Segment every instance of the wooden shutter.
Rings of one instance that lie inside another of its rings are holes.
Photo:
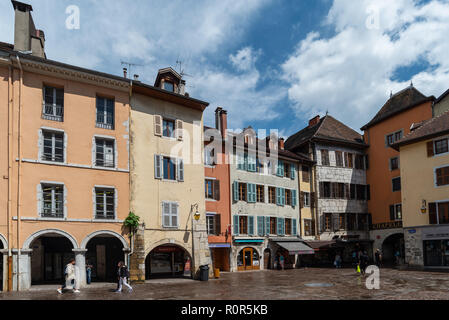
[[[270,233],[270,223],[271,225],[270,217],[265,217],[265,235],[269,235]]]
[[[435,203],[429,203],[429,224],[437,224],[437,204]]]
[[[234,202],[238,202],[239,200],[239,188],[238,181],[234,181],[233,186],[233,200]]]
[[[254,216],[249,216],[248,219],[248,235],[254,235]]]
[[[325,214],[322,214],[320,217],[320,228],[319,226],[320,233],[323,233],[325,230]]]
[[[319,185],[319,196],[322,198],[324,198],[324,182],[320,182]]]
[[[162,161],[162,156],[160,155],[154,155],[154,159],[155,173],[155,179],[162,179],[163,174],[162,172],[163,168]]]
[[[154,134],[157,136],[162,136],[162,116],[158,115],[154,115]]]
[[[311,209],[314,209],[315,207],[316,196],[315,192],[311,192],[313,193],[310,193],[310,205]]]
[[[304,208],[304,192],[301,191],[300,193],[299,200],[300,208]]]
[[[433,141],[429,141],[428,143],[427,141],[427,157],[433,157],[434,155],[434,143]]]
[[[220,199],[220,185],[219,180],[214,180],[213,183],[213,187],[214,187],[213,191],[213,195],[214,199],[215,200],[219,201]]]
[[[183,180],[184,182],[184,168],[183,159],[178,159],[177,168],[177,180],[182,182]]]
[[[183,121],[181,120],[176,120],[175,122],[176,126],[177,138],[179,140],[183,140]]]
[[[221,216],[220,214],[216,214],[215,217],[215,233],[218,237],[221,233]]]

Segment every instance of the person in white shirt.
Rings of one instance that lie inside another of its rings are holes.
[[[63,285],[59,288],[57,289],[58,293],[62,294],[64,289],[68,288],[72,289],[74,293],[79,293],[80,291],[76,288],[76,284],[75,259],[72,258],[68,264],[66,266],[64,270],[64,281]]]

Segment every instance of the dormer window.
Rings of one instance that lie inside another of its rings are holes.
[[[171,91],[169,92],[174,92],[174,84],[173,82],[165,81],[164,84],[164,90]]]

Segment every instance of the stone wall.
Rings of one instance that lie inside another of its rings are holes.
[[[133,253],[130,257],[130,264],[129,268],[130,274],[130,281],[133,283],[145,283],[145,249],[144,230],[144,226],[140,226],[134,236],[134,241],[133,246],[134,244]]]
[[[409,267],[413,267],[424,268],[424,261],[422,233],[422,229],[418,228],[412,229],[404,229],[405,251],[405,263],[409,265]]]

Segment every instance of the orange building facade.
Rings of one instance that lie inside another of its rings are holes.
[[[212,128],[205,128],[205,186],[206,208],[206,214],[209,246],[211,253],[213,268],[223,271],[230,271],[231,236],[230,232],[231,220],[230,195],[230,174],[229,157],[225,151],[225,142],[222,143],[222,149],[218,148],[212,148],[209,144],[210,136],[221,135],[226,132],[227,126],[227,112],[221,108],[217,108],[216,113],[216,131]]]
[[[373,248],[381,250],[385,261],[393,261],[396,253],[404,257],[404,240],[402,225],[402,209],[400,163],[399,153],[389,146],[409,133],[411,125],[430,119],[432,115],[432,105],[435,98],[425,96],[412,86],[411,86],[391,96],[391,97],[372,120],[362,128],[364,132],[364,140],[369,146],[366,152],[369,160],[369,165],[366,172],[367,182],[371,187],[371,196],[368,202],[368,210],[372,217],[371,237],[374,241]]]

